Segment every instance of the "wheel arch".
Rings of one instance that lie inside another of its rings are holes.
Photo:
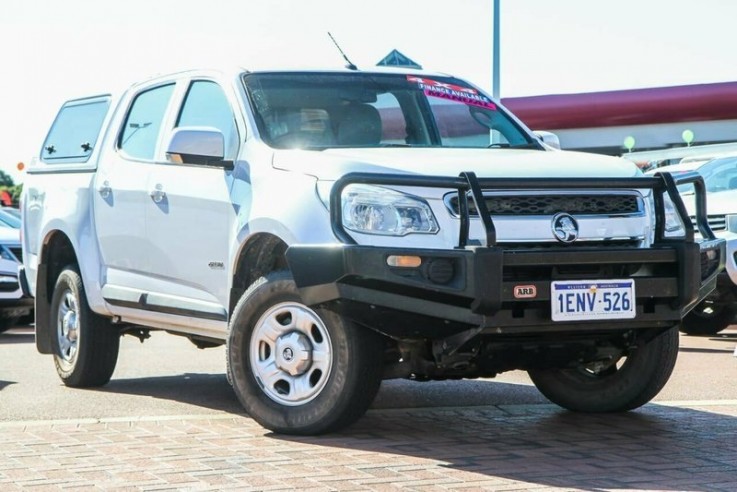
[[[65,233],[59,230],[53,230],[48,233],[43,242],[39,257],[36,288],[35,314],[36,318],[35,329],[35,337],[37,349],[40,353],[49,354],[53,353],[53,347],[52,343],[53,331],[50,321],[51,298],[57,278],[65,266],[78,263],[77,255],[71,240]]]
[[[285,255],[288,245],[284,240],[277,236],[269,233],[258,233],[251,236],[241,247],[234,265],[229,302],[229,315],[233,312],[236,305],[249,286],[259,278],[273,271],[288,270],[288,266]]]

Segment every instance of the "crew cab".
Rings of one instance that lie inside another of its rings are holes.
[[[703,181],[697,174],[644,176],[631,162],[610,157],[560,151],[547,145],[501,105],[471,83],[447,74],[393,69],[348,69],[307,71],[277,70],[194,71],[162,76],[136,84],[121,96],[101,95],[71,100],[62,106],[35,161],[29,167],[22,198],[24,266],[21,272],[36,303],[36,344],[39,352],[52,355],[63,384],[78,387],[105,385],[113,375],[122,334],[146,338],[152,329],[187,337],[200,348],[227,345],[226,374],[246,412],[265,427],[281,433],[316,434],[337,430],[357,420],[370,405],[384,378],[420,380],[491,377],[506,370],[524,369],[547,398],[568,409],[586,412],[621,412],[646,404],[666,384],[677,358],[679,325],[683,316],[712,290],[724,262],[724,242],[713,236],[704,215]],[[686,182],[696,186],[698,240],[675,185]]]

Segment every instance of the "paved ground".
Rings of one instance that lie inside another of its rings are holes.
[[[446,409],[373,410],[356,425],[340,434],[317,438],[298,438],[270,435],[246,417],[223,414],[199,417],[60,422],[0,423],[0,490],[306,490],[587,490],[614,490],[733,491],[737,486],[737,401],[727,405],[684,408],[650,405],[641,411],[616,416],[585,416],[570,414],[548,405]]]
[[[462,382],[470,393],[480,393],[466,401],[454,400],[454,394],[440,396],[440,401],[461,406],[430,407],[424,401],[422,387],[444,394],[443,386],[390,384],[383,388],[376,405],[357,424],[338,434],[316,438],[284,437],[268,433],[228,403],[232,397],[221,385],[222,376],[213,365],[211,373],[190,373],[159,367],[145,351],[133,356],[128,351],[143,349],[126,343],[117,390],[82,392],[61,387],[53,374],[44,373],[34,393],[36,404],[25,402],[26,416],[21,416],[15,401],[27,392],[26,372],[43,372],[50,359],[32,355],[28,342],[3,344],[10,335],[0,340],[0,354],[20,352],[24,360],[10,370],[7,358],[0,360],[0,415],[6,415],[0,422],[0,491],[91,490],[434,490],[737,491],[737,398],[733,398],[737,369],[734,330],[722,338],[682,338],[681,356],[673,382],[675,389],[693,383],[693,393],[715,399],[675,401],[681,389],[663,393],[671,399],[661,399],[629,414],[594,416],[569,413],[544,402],[520,375],[511,374],[506,383]],[[193,382],[204,398],[174,394]],[[127,368],[125,358],[148,357],[149,363],[138,361]],[[45,421],[49,407],[57,410]],[[90,411],[76,402],[90,403]],[[163,411],[188,410],[174,415]],[[11,334],[28,336],[21,330]]]

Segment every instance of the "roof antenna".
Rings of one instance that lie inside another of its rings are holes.
[[[330,38],[343,57],[346,62],[346,63],[345,67],[351,70],[358,70],[357,66],[350,61],[347,56],[340,47],[330,32],[327,33]]]

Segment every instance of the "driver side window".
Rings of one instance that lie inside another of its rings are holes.
[[[213,127],[221,131],[225,139],[224,160],[235,160],[238,148],[239,136],[233,112],[229,102],[222,89],[219,85],[212,81],[200,80],[191,83],[177,121],[176,127],[193,126],[206,126]]]

